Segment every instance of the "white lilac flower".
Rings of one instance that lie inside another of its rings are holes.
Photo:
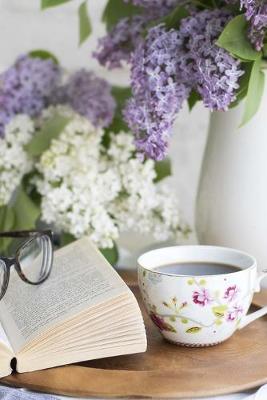
[[[34,132],[34,124],[31,118],[26,115],[16,115],[5,127],[4,137],[0,138],[0,206],[8,204],[11,199],[14,192],[20,183],[24,175],[30,171],[32,167],[32,162],[24,149],[24,147],[31,139]]]
[[[157,239],[164,240],[180,231],[178,206],[176,197],[167,187],[154,183],[155,175],[155,163],[151,160],[141,161],[137,158],[131,135],[123,132],[111,135],[110,147],[107,149],[102,146],[103,130],[97,129],[85,118],[77,114],[73,114],[72,119],[58,138],[52,141],[50,148],[43,154],[37,167],[39,174],[35,179],[36,187],[42,197],[41,208],[43,221],[54,225],[62,231],[72,234],[77,238],[88,234],[96,245],[103,248],[112,247],[114,242],[122,231],[133,230],[143,233],[151,232]]]

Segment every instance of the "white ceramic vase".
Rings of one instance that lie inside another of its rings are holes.
[[[212,113],[206,148],[203,161],[196,206],[196,229],[200,244],[211,244],[232,247],[248,252],[256,257],[260,269],[267,268],[267,84],[265,89],[259,111],[250,122],[241,128],[239,126],[242,118],[243,104],[225,113],[221,112]],[[265,78],[267,74],[265,70]]]

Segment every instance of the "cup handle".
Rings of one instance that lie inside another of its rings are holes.
[[[267,306],[264,306],[264,307],[250,314],[244,316],[241,320],[238,326],[238,329],[241,329],[248,325],[250,323],[263,316],[267,314]],[[260,284],[263,278],[267,277],[267,269],[265,269],[258,275],[255,286],[254,292],[260,292],[261,289]]]

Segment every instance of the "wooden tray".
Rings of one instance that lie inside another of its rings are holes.
[[[184,348],[170,344],[163,340],[155,327],[144,313],[148,337],[148,352],[143,354],[117,357],[50,369],[32,373],[18,374],[2,379],[1,383],[49,393],[83,397],[134,397],[187,398],[209,396],[241,391],[259,386],[267,382],[267,319],[263,317],[237,333],[227,342],[211,348]],[[137,296],[139,295],[134,274],[122,274]],[[267,300],[266,292],[262,295],[257,297],[257,304],[260,305]]]

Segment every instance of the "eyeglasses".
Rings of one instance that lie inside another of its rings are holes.
[[[53,246],[52,242],[53,236],[52,231],[47,230],[45,231],[22,231],[0,232],[0,238],[12,238],[16,239],[21,238],[28,238],[28,240],[24,241],[17,249],[14,257],[0,257],[0,301],[6,293],[10,277],[10,268],[14,265],[15,269],[22,280],[27,283],[33,285],[39,285],[47,279],[51,271],[53,260]]]

